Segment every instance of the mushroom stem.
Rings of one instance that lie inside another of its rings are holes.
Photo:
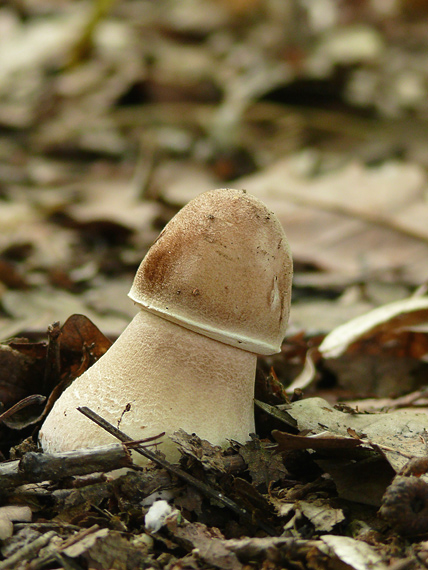
[[[88,406],[135,439],[150,437],[164,430],[167,436],[180,428],[218,445],[226,445],[229,438],[244,443],[254,429],[253,399],[256,355],[199,334],[144,310],[140,311],[105,355],[71,385],[55,404],[39,435],[44,449],[49,452],[67,451],[82,447],[82,433],[85,433],[85,448],[110,443],[115,439],[99,427],[89,421],[75,409],[79,406]],[[179,455],[176,445],[166,436],[159,447],[173,462]]]

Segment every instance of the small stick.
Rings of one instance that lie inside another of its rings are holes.
[[[240,507],[233,501],[224,495],[178,467],[161,458],[151,451],[141,446],[135,448],[135,451],[164,468],[189,484],[196,488],[206,496],[221,503],[240,516],[250,524],[255,524],[271,536],[276,536],[276,531],[262,521],[254,520],[251,514],[245,509]],[[133,440],[123,432],[115,427],[90,409],[86,406],[77,408],[80,412],[122,442],[132,442]]]
[[[31,560],[25,567],[25,570],[38,570],[49,564],[51,564],[56,561],[63,551],[82,540],[89,535],[97,533],[100,527],[96,524],[88,528],[81,529],[75,534],[70,536],[59,545],[48,551],[42,556],[36,559]],[[63,569],[68,567],[63,565]],[[54,533],[58,537],[54,531],[49,531]]]
[[[125,445],[117,444],[112,444],[90,449],[64,452],[59,454],[52,454],[29,452],[24,455],[19,462],[19,472],[20,476],[29,482],[39,482],[48,480],[52,480],[56,481],[64,477],[85,475],[99,471],[105,472],[116,469],[120,467],[128,467],[132,465],[132,458]]]
[[[54,531],[50,531],[45,533],[28,544],[26,544],[8,558],[0,562],[0,570],[4,570],[12,568],[16,568],[18,563],[24,560],[29,560],[34,559],[38,552],[50,542],[52,538],[56,537],[57,533]]]
[[[56,321],[48,326],[48,344],[47,348],[45,372],[42,385],[42,391],[45,392],[50,391],[55,382],[60,376],[60,357],[61,329],[59,321]]]
[[[85,475],[100,471],[104,472],[113,470],[119,467],[129,467],[133,465],[131,456],[126,446],[114,443],[107,446],[102,446],[95,448],[72,451],[55,454],[28,452],[19,460],[0,463],[0,493],[23,484],[49,480],[54,481],[65,477]]]

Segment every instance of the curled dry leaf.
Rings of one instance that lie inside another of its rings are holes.
[[[61,328],[61,333],[57,344],[58,354],[48,352],[48,356],[59,359],[57,383],[53,387],[43,411],[38,419],[40,420],[46,416],[55,402],[70,382],[82,373],[104,354],[112,344],[110,340],[84,315],[75,314],[70,316]],[[49,370],[49,363],[46,363],[46,370]]]
[[[20,430],[36,423],[39,417],[42,407],[46,400],[46,397],[38,394],[34,394],[23,399],[18,402],[13,406],[0,415],[0,421],[5,425],[11,429]]]
[[[359,395],[372,394],[387,396],[394,393],[399,394],[411,391],[426,383],[428,344],[428,335],[425,329],[428,318],[428,297],[413,297],[379,307],[338,327],[328,334],[318,349],[325,360],[325,366],[336,375],[341,386],[356,391]]]
[[[290,434],[276,430],[271,433],[278,444],[276,451],[300,450],[305,449],[322,450],[353,449],[361,445],[362,440],[351,437],[345,437],[327,433],[318,435],[317,437],[311,436],[303,436]]]
[[[107,351],[111,343],[85,315],[71,315],[62,327],[56,326],[50,327],[48,347],[45,342],[24,342],[21,338],[11,342],[7,345],[0,345],[0,399],[8,409],[0,417],[4,425],[15,430],[20,430],[39,421],[47,412],[61,387],[61,382],[67,383],[90,365]],[[46,395],[30,394],[36,388],[45,390]],[[46,396],[53,386],[53,392],[44,407]]]
[[[340,356],[353,344],[369,338],[373,338],[376,334],[397,331],[408,330],[412,327],[428,322],[428,297],[412,297],[403,300],[379,307],[336,328],[331,333],[327,335],[319,347],[320,352],[324,358],[336,358]]]
[[[13,535],[13,521],[26,522],[30,522],[32,518],[32,514],[31,509],[27,506],[21,506],[7,505],[9,506],[0,507],[0,539],[3,540]]]

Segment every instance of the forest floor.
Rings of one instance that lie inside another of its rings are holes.
[[[428,3],[423,1],[247,0],[17,0],[0,4],[0,454],[0,569],[188,569],[415,569],[428,567],[428,390],[428,296]],[[106,450],[80,450],[70,455],[41,453],[37,432],[62,390],[110,348],[137,311],[128,294],[137,267],[163,227],[182,206],[202,192],[223,187],[241,188],[261,199],[277,215],[286,232],[294,260],[293,296],[289,327],[279,355],[259,357],[256,381],[256,436],[244,446],[234,442],[224,451],[181,431],[175,436],[182,456],[178,467],[158,458],[142,469],[132,462],[128,444],[116,443]]]

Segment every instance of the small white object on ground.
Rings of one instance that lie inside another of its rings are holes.
[[[167,517],[173,512],[173,509],[166,500],[160,500],[153,503],[145,516],[145,524],[146,530],[152,533],[158,532],[165,523]]]

